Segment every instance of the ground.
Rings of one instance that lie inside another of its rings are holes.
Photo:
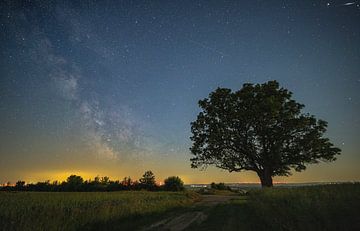
[[[355,230],[360,230],[360,183],[347,183],[345,184],[334,184],[300,187],[257,189],[235,193],[230,191],[202,190],[197,193],[192,191],[178,192],[158,192],[136,191],[110,192],[0,192],[0,230],[71,230],[136,230],[151,231],[155,230],[214,231],[222,230],[226,231],[241,230],[268,230],[285,231],[290,230],[305,231],[314,230],[318,231]]]
[[[246,200],[246,197],[233,194],[228,195],[202,195],[201,200],[195,203],[189,211],[185,211],[181,213],[176,213],[172,214],[165,218],[149,226],[142,229],[144,231],[151,231],[155,230],[164,231],[170,231],[195,230],[209,230],[208,225],[212,225],[212,222],[207,220],[212,219],[218,209],[222,210],[222,206],[230,206],[229,202],[232,201],[240,202]],[[226,226],[231,226],[231,222],[227,221],[226,220],[227,224],[221,224],[222,228],[226,229]],[[215,216],[216,222],[219,223],[219,219],[223,216]]]

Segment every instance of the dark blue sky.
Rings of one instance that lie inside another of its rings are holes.
[[[188,182],[203,182],[217,176],[224,181],[252,181],[252,175],[229,175],[214,169],[208,171],[207,175],[190,169],[189,159],[190,135],[190,123],[199,111],[197,101],[205,97],[217,87],[240,88],[245,82],[260,83],[274,79],[294,93],[295,99],[306,105],[305,111],[329,122],[328,137],[344,151],[338,161],[311,171],[311,175],[295,175],[292,179],[296,181],[329,180],[360,180],[357,168],[359,164],[360,96],[360,1],[334,1],[80,1],[6,1],[1,3],[0,72],[0,182],[10,180],[55,178],[64,172],[79,172],[89,176],[106,174],[119,178],[129,174],[137,176],[150,167],[162,177],[168,174],[181,175]]]

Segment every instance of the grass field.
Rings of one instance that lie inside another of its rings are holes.
[[[277,188],[251,191],[248,196],[239,196],[234,198],[234,194],[220,193],[223,197],[232,196],[232,201],[209,206],[202,202],[194,204],[200,197],[195,193],[145,192],[123,192],[49,193],[23,192],[13,193],[0,192],[0,230],[137,230],[143,227],[147,227],[165,218],[175,218],[187,213],[201,212],[206,215],[206,219],[200,224],[192,224],[185,230],[327,230],[360,230],[360,184],[342,184],[338,185],[329,185],[292,188]]]
[[[360,184],[340,184],[336,185],[310,186],[295,188],[276,188],[251,191],[246,200],[242,197],[227,204],[220,204],[206,211],[209,218],[200,225],[194,225],[187,229],[188,230],[247,230],[333,230],[360,230]]]
[[[255,217],[258,217],[260,222],[256,222],[256,229],[261,230],[353,230],[360,230],[360,184],[340,184],[338,185],[330,185],[303,187],[299,188],[279,189],[273,189],[260,191],[250,194],[249,207],[252,211]]]
[[[5,192],[0,193],[0,230],[77,230],[81,229],[89,230],[110,229],[133,230],[148,222],[158,218],[157,216],[169,211],[190,205],[198,196],[193,193],[149,192],[135,192],[64,192],[60,193],[54,192],[15,192],[11,193]]]

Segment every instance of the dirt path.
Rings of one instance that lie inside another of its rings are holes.
[[[223,195],[202,195],[202,200],[196,203],[195,202],[195,206],[197,205],[214,206],[220,203],[224,203],[234,199],[239,199],[239,196]]]
[[[194,223],[199,224],[206,220],[208,216],[202,211],[192,211],[188,212],[174,216],[171,216],[158,222],[153,224],[141,230],[146,231],[158,230],[161,231],[181,231],[185,229]],[[231,200],[240,198],[237,196],[215,195],[202,195],[201,200],[193,205],[193,208],[200,207],[211,207],[221,203],[225,203]]]

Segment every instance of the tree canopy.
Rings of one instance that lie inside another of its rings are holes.
[[[155,176],[152,171],[149,170],[147,171],[143,174],[142,178],[139,179],[141,185],[145,188],[149,190],[151,190],[155,188],[156,187],[156,183]]]
[[[185,189],[184,186],[184,184],[180,177],[176,176],[170,176],[164,180],[164,189],[168,191],[181,191]]]
[[[307,164],[317,163],[321,161],[334,161],[341,150],[333,145],[328,138],[323,137],[327,127],[327,122],[309,114],[302,113],[303,105],[292,99],[292,93],[286,89],[280,87],[278,81],[270,81],[263,84],[244,84],[240,90],[234,92],[230,89],[220,87],[210,94],[208,98],[199,101],[199,105],[202,110],[195,121],[191,123],[192,141],[191,153],[195,156],[191,160],[191,166],[195,168],[213,165],[231,172],[239,172],[245,170],[255,171],[260,179],[262,186],[272,186],[272,176],[287,176],[291,174],[291,169],[298,171],[305,170]]]

